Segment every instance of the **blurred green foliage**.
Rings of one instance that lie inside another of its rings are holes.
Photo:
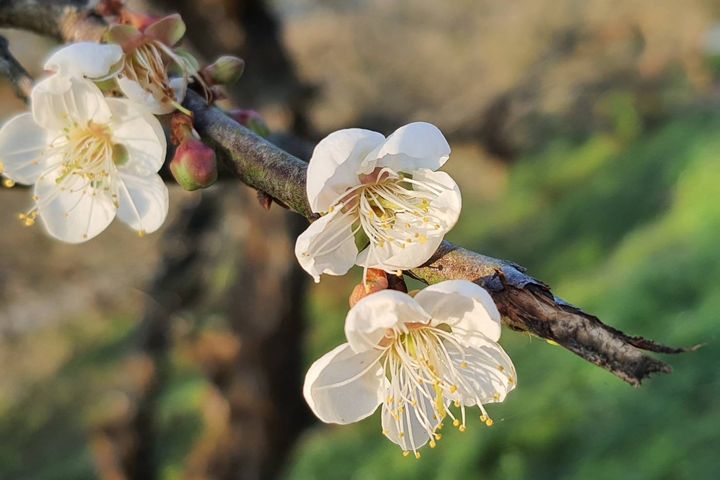
[[[717,330],[720,301],[720,162],[720,115],[699,109],[684,112],[663,126],[643,130],[629,95],[619,91],[607,100],[611,128],[578,144],[559,140],[541,154],[523,159],[512,169],[506,195],[479,208],[466,209],[452,239],[481,252],[516,260],[553,285],[556,293],[599,315],[603,320],[631,334],[642,334],[676,346],[708,342],[700,351],[670,358],[675,373],[650,380],[636,390],[604,371],[538,339],[507,331],[501,340],[518,367],[519,387],[503,404],[489,406],[496,425],[486,429],[478,419],[469,422],[468,432],[448,432],[435,450],[425,449],[421,460],[402,457],[399,448],[382,437],[378,414],[354,427],[319,426],[306,435],[296,455],[288,478],[298,480],[349,478],[360,480],[477,478],[492,479],[703,479],[720,478],[720,460],[717,454],[720,443],[720,380]],[[332,314],[316,315],[314,358],[343,337],[336,323],[344,316],[339,303]],[[317,313],[330,311],[329,298],[317,298]]]

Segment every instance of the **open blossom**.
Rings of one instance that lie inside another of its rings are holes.
[[[348,313],[345,326],[347,341],[317,360],[309,369],[304,383],[304,396],[314,413],[324,422],[346,424],[358,421],[369,416],[382,404],[382,427],[384,435],[408,453],[412,452],[419,456],[418,450],[428,442],[432,448],[440,437],[438,432],[446,418],[462,431],[466,429],[466,407],[477,406],[481,414],[480,419],[489,426],[493,424],[483,405],[487,403],[501,402],[516,385],[515,369],[509,357],[497,343],[501,332],[500,315],[488,293],[476,284],[463,280],[450,280],[429,287],[412,296],[393,290],[384,290],[363,298]]]
[[[416,267],[427,261],[436,250],[445,235],[456,223],[461,209],[461,197],[457,184],[448,174],[436,171],[449,159],[450,147],[440,131],[431,124],[419,122],[401,127],[387,138],[376,132],[360,129],[348,129],[334,132],[320,142],[314,150],[307,172],[307,195],[313,212],[324,213],[297,240],[295,252],[302,267],[318,281],[321,274],[343,275],[355,264],[392,272]]]
[[[162,127],[153,115],[128,100],[104,97],[96,85],[80,77],[57,73],[35,85],[31,95],[32,113],[23,113],[9,120],[0,130],[0,160],[4,166],[4,175],[15,182],[34,186],[34,208],[19,217],[27,225],[32,225],[38,217],[50,235],[66,242],[77,243],[93,238],[105,229],[116,215],[141,234],[154,231],[163,223],[168,211],[168,191],[157,172],[165,160],[166,142]],[[69,73],[77,66],[62,63],[54,70]]]
[[[117,75],[117,83],[122,92],[130,99],[146,106],[154,114],[165,114],[177,109],[183,110],[181,103],[184,98],[190,77],[194,77],[200,82],[194,60],[188,55],[179,53],[172,48],[183,38],[186,28],[180,16],[175,14],[160,19],[145,27],[141,31],[130,25],[116,25],[110,28],[106,36],[107,41],[121,46],[124,53],[124,61]]]

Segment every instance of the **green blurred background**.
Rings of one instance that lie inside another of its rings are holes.
[[[435,450],[425,449],[421,460],[403,457],[399,448],[382,437],[378,415],[352,426],[301,425],[291,448],[271,460],[283,467],[277,472],[211,474],[196,465],[204,450],[220,447],[213,433],[223,421],[223,404],[195,339],[224,338],[230,314],[217,305],[236,275],[227,266],[227,252],[217,242],[204,244],[222,260],[203,279],[209,286],[201,306],[186,305],[172,316],[173,345],[163,361],[166,375],[154,409],[156,474],[161,479],[201,478],[374,479],[720,479],[720,357],[717,333],[720,285],[720,4],[699,0],[683,2],[550,1],[346,2],[277,0],[262,5],[277,24],[278,47],[290,65],[291,87],[279,77],[261,77],[278,66],[255,70],[248,54],[248,78],[270,92],[253,96],[238,85],[240,103],[260,109],[275,130],[293,131],[316,140],[334,129],[355,125],[387,132],[414,119],[434,122],[447,134],[454,152],[446,168],[462,187],[464,207],[460,221],[448,239],[485,254],[513,260],[553,287],[554,292],[625,332],[678,346],[706,343],[699,351],[666,359],[675,370],[633,389],[608,373],[545,341],[506,330],[501,341],[518,369],[518,387],[503,404],[489,406],[496,424],[488,429],[474,416],[464,433],[449,430]],[[3,191],[0,284],[0,479],[142,478],[131,474],[113,477],[102,466],[110,425],[129,411],[147,365],[136,353],[137,328],[148,301],[148,282],[166,244],[160,235],[138,240],[118,225],[84,247],[57,246],[36,230],[23,229],[12,217],[27,203],[27,191]],[[328,279],[306,287],[303,368],[341,341],[348,294],[359,275]],[[198,2],[191,12],[181,9],[191,28],[196,20],[215,27],[219,48],[252,50],[253,23],[226,25],[242,6],[261,2]],[[220,222],[226,238],[266,235],[241,216],[256,207],[250,197],[223,201],[227,219]],[[29,65],[38,63],[47,44],[11,33],[11,47]],[[245,448],[259,441],[251,433],[228,440],[230,448]],[[20,109],[3,83],[3,114]],[[176,212],[194,196],[172,190]],[[281,244],[286,258],[291,258],[292,238]],[[266,404],[282,410],[285,397]],[[284,349],[282,337],[269,346]],[[208,347],[217,353],[222,340]]]

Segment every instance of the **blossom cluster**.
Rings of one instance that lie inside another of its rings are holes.
[[[440,130],[430,123],[418,122],[403,126],[388,136],[359,128],[336,131],[317,144],[308,165],[306,191],[310,208],[319,216],[297,240],[294,253],[303,269],[319,282],[322,275],[344,275],[355,265],[363,267],[363,282],[354,290],[345,323],[346,342],[319,358],[307,372],[303,394],[313,412],[324,422],[344,424],[362,420],[381,407],[382,431],[387,438],[418,458],[423,445],[435,446],[446,420],[463,432],[467,426],[466,407],[478,407],[483,424],[494,424],[484,405],[503,401],[516,384],[515,366],[500,345],[501,317],[488,291],[468,280],[451,280],[432,285],[414,294],[407,293],[402,274],[429,261],[460,216],[462,201],[457,183],[441,169],[450,157],[451,148]],[[85,42],[65,45],[50,56],[44,67],[49,74],[32,88],[29,112],[15,116],[0,129],[0,170],[7,182],[33,185],[33,207],[19,218],[28,227],[39,221],[50,235],[65,242],[80,243],[99,235],[117,216],[141,235],[158,230],[168,214],[168,189],[158,173],[165,162],[167,146],[164,131],[156,115],[170,115],[171,140],[177,147],[169,169],[180,185],[189,190],[210,186],[218,176],[214,151],[201,142],[193,127],[191,114],[181,104],[192,84],[212,102],[215,86],[236,80],[243,68],[242,60],[226,56],[201,71],[193,57],[176,47],[186,30],[178,14],[156,20],[110,26],[101,43]],[[237,110],[227,113],[262,136],[268,129],[253,112]]]
[[[354,290],[345,324],[346,341],[313,363],[305,378],[304,397],[317,417],[327,423],[347,424],[371,416],[381,404],[382,434],[402,448],[404,454],[420,457],[419,449],[425,445],[435,447],[445,420],[464,432],[467,426],[466,407],[478,407],[481,421],[489,427],[494,423],[483,405],[503,401],[516,384],[515,366],[500,345],[501,317],[488,291],[468,280],[449,280],[432,285],[412,295],[390,286],[390,279],[402,279],[402,272],[419,266],[430,260],[448,231],[456,224],[462,207],[459,187],[447,173],[438,171],[450,157],[450,146],[438,128],[431,124],[418,121],[400,128],[386,138],[378,132],[352,128],[332,133],[317,145],[308,165],[307,196],[311,209],[320,216],[296,241],[295,252],[300,265],[318,282],[322,274],[343,275],[355,264],[364,267],[363,282]]]
[[[158,173],[165,161],[167,148],[165,133],[156,115],[173,114],[173,139],[178,147],[170,169],[180,184],[189,190],[207,186],[216,178],[215,152],[199,141],[190,121],[189,128],[176,127],[176,118],[191,118],[181,103],[192,82],[207,95],[219,76],[231,82],[242,70],[242,60],[227,56],[201,71],[192,56],[177,47],[185,32],[185,25],[178,14],[158,19],[138,15],[136,24],[116,24],[109,27],[101,42],[80,42],[63,46],[50,55],[43,67],[48,74],[34,86],[30,95],[30,112],[20,114],[6,122],[0,130],[0,174],[5,175],[4,185],[33,185],[33,207],[18,216],[27,227],[39,222],[52,237],[70,243],[84,242],[98,235],[117,217],[141,235],[155,231],[163,224],[168,212],[168,189]]]

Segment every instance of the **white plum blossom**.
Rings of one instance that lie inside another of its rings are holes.
[[[57,73],[38,83],[31,93],[31,112],[18,115],[8,121],[0,130],[0,157],[6,177],[20,184],[34,184],[34,208],[19,217],[27,225],[32,225],[38,217],[50,235],[65,242],[78,243],[94,237],[104,230],[116,215],[141,235],[157,230],[165,220],[168,209],[168,191],[157,173],[165,160],[166,140],[158,120],[143,108],[125,99],[106,98],[94,83],[77,75],[93,66],[67,62],[61,53],[50,59]],[[102,73],[114,57],[92,73]],[[79,58],[81,63],[88,58]]]
[[[361,300],[349,311],[345,325],[346,342],[317,360],[309,369],[304,383],[304,396],[315,415],[326,423],[348,424],[369,417],[382,403],[382,430],[385,436],[401,447],[406,455],[412,452],[419,458],[419,449],[428,442],[432,448],[441,437],[438,431],[447,417],[462,432],[466,427],[466,407],[477,406],[481,413],[480,419],[489,426],[493,424],[483,405],[487,403],[501,402],[516,385],[515,369],[510,359],[497,342],[501,334],[500,315],[488,292],[467,280],[450,280],[425,288],[414,297],[398,291],[386,290],[371,294]]]
[[[360,129],[347,129],[332,133],[317,145],[310,160],[307,173],[307,194],[312,212],[324,214],[297,238],[295,252],[301,266],[318,281],[321,274],[343,275],[355,264],[392,273],[421,265],[431,257],[448,231],[456,224],[461,208],[461,197],[457,184],[447,173],[436,171],[449,159],[450,147],[442,134],[433,124],[416,122],[400,128],[387,138],[376,132]]]

